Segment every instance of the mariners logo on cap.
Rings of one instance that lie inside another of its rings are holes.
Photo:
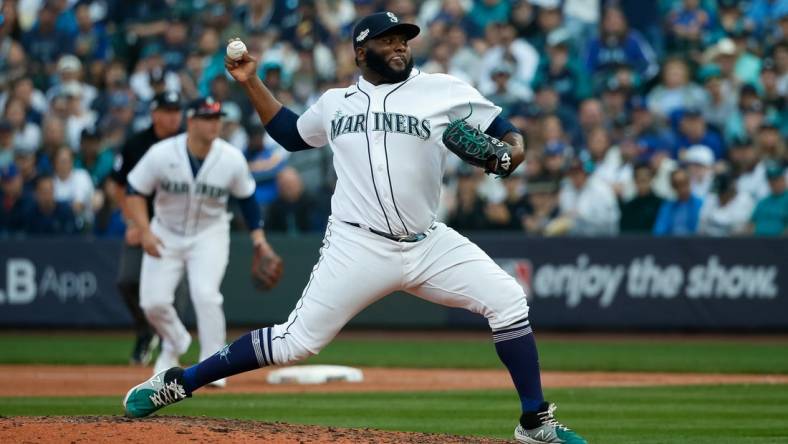
[[[386,13],[392,23],[396,23],[399,21],[397,17],[394,13],[390,12],[388,12]]]

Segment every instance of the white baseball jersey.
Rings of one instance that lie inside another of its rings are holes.
[[[454,77],[443,74],[427,74],[414,69],[406,81],[395,84],[374,85],[361,78],[352,87],[327,90],[297,121],[299,134],[308,144],[317,147],[329,144],[334,153],[334,165],[338,179],[332,202],[332,215],[339,220],[361,224],[396,235],[425,232],[435,220],[440,197],[441,183],[448,151],[440,140],[450,120],[467,116],[470,124],[486,130],[501,110],[469,85]]]
[[[172,233],[184,236],[193,236],[219,224],[227,224],[230,216],[226,208],[229,194],[239,198],[249,197],[254,192],[256,184],[249,171],[247,163],[240,151],[222,139],[215,139],[207,156],[195,177],[191,168],[186,145],[187,136],[185,133],[161,141],[151,147],[129,174],[128,181],[133,188],[141,193],[148,195],[155,191],[154,209],[155,221]]]

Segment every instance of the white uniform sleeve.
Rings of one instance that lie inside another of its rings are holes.
[[[154,191],[159,181],[159,163],[156,159],[158,150],[152,147],[143,156],[130,172],[127,179],[128,184],[132,186],[138,192],[145,195],[151,195]]]
[[[325,128],[323,118],[323,105],[325,93],[299,117],[297,121],[297,128],[301,137],[305,142],[314,147],[321,147],[329,143]]]
[[[234,177],[232,182],[230,191],[233,196],[240,199],[248,198],[255,192],[256,186],[256,182],[252,176],[247,163],[243,156],[239,155],[237,159]]]
[[[481,93],[470,85],[456,78],[449,76],[451,80],[448,97],[451,103],[448,114],[450,120],[467,117],[470,114],[466,121],[473,127],[477,127],[484,131],[488,128],[494,119],[503,109],[497,106],[481,95]]]

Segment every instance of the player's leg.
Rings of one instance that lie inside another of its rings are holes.
[[[157,258],[144,253],[140,281],[140,304],[147,318],[161,338],[161,352],[154,365],[154,374],[164,369],[177,365],[178,359],[189,347],[192,338],[179,318],[173,304],[175,290],[184,272],[184,262],[179,252],[160,246],[161,257]]]
[[[193,391],[213,381],[269,365],[282,365],[295,362],[317,353],[330,342],[345,324],[362,309],[391,292],[401,287],[402,279],[399,245],[367,231],[336,221],[329,221],[319,259],[301,296],[286,322],[270,327],[258,329],[245,334],[210,357],[186,369],[174,368],[131,389],[124,400],[127,416],[137,417],[146,416],[163,407],[190,396]]]
[[[230,240],[229,231],[222,226],[201,234],[194,243],[186,258],[186,270],[188,278],[189,290],[196,317],[200,346],[199,361],[205,360],[226,345],[226,323],[223,308],[223,297],[220,291],[220,286],[224,276],[228,261]],[[221,380],[215,385],[223,386],[225,380]]]
[[[420,243],[413,244],[406,256],[414,265],[408,272],[408,281],[411,285],[407,291],[426,300],[446,306],[465,308],[486,317],[491,328],[497,354],[509,371],[521,401],[522,413],[517,439],[526,443],[563,442],[575,444],[586,443],[583,439],[554,421],[550,405],[545,402],[542,391],[537,347],[528,316],[529,310],[523,288],[477,246],[453,230],[440,224],[433,234]]]
[[[125,303],[132,318],[136,335],[135,344],[130,357],[130,364],[147,365],[150,361],[153,352],[158,344],[159,339],[140,306],[140,274],[143,249],[138,246],[131,246],[124,243],[120,259],[117,286],[119,292]]]

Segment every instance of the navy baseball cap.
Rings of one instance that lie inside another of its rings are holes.
[[[187,108],[187,117],[192,118],[192,117],[211,118],[224,116],[225,114],[222,110],[222,106],[220,102],[215,100],[212,96],[206,96],[208,97],[199,98],[191,102]]]
[[[392,31],[398,31],[403,33],[409,40],[415,37],[420,33],[420,29],[417,25],[408,23],[401,23],[398,17],[393,12],[381,12],[366,16],[357,23],[353,30],[353,42],[354,48],[358,48],[368,41],[385,33]]]
[[[151,110],[155,110],[160,108],[176,110],[180,110],[182,107],[182,101],[181,96],[178,92],[174,91],[166,91],[155,95],[151,102],[150,107]]]

